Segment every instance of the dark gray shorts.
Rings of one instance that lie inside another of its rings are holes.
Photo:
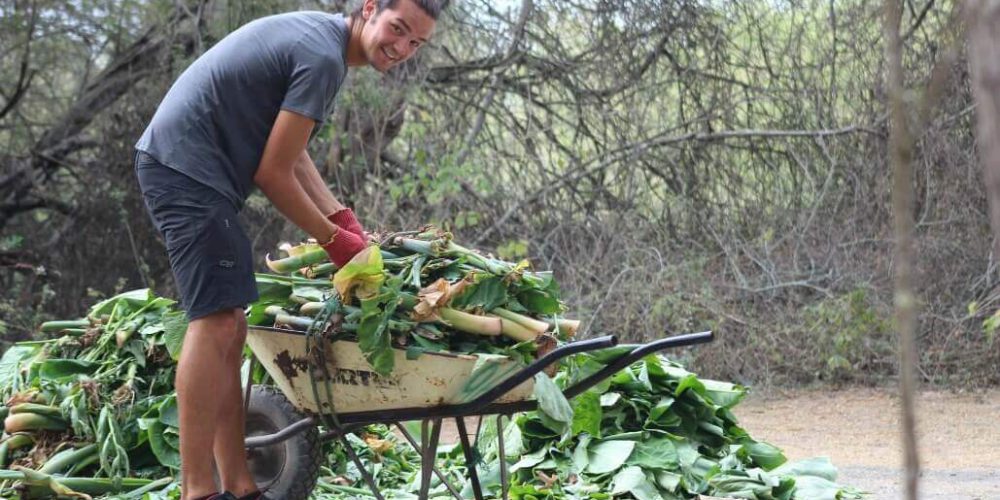
[[[146,207],[156,228],[164,238],[171,266],[181,298],[182,306],[191,320],[226,309],[242,308],[258,299],[250,241],[238,222],[238,210],[218,191],[158,162],[155,158],[141,151],[136,153],[135,169]]]

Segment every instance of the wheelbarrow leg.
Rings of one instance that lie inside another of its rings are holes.
[[[498,450],[500,471],[501,491],[501,500],[508,500],[508,490],[509,486],[508,471],[505,454],[504,437],[503,414],[497,414],[496,419],[496,423],[498,439]]]
[[[385,500],[381,494],[377,485],[373,477],[359,458],[353,449],[345,433],[338,436],[346,452],[354,463],[365,480],[373,494],[378,500]]]
[[[482,488],[478,477],[477,466],[477,462],[473,448],[470,442],[463,417],[460,416],[455,418],[459,435],[466,461],[467,470],[476,500],[483,500]]]
[[[435,464],[432,470],[457,500],[463,500],[463,498],[458,490],[453,486],[449,480],[440,470]],[[410,433],[400,422],[394,422],[394,424],[403,436],[418,453],[423,457],[423,450]]]
[[[425,500],[429,497],[431,475],[436,465],[436,457],[442,422],[441,418],[437,418],[432,420],[423,420],[421,437],[422,445],[421,484],[418,499]],[[432,425],[429,433],[428,430],[428,423]]]

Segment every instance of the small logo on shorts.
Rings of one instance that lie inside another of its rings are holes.
[[[224,223],[226,227],[226,228],[230,228],[231,226],[229,219],[224,219]]]
[[[224,268],[231,268],[235,266],[235,262],[231,260],[219,260],[219,265]]]

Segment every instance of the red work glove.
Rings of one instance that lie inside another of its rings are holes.
[[[333,223],[344,229],[361,237],[363,241],[367,241],[367,236],[351,208],[344,208],[327,216],[327,218]]]
[[[366,248],[366,244],[362,237],[337,225],[337,230],[328,242],[322,245],[332,262],[339,267],[342,267],[350,261],[353,257]]]

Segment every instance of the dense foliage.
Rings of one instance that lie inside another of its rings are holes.
[[[825,460],[788,463],[778,447],[751,439],[731,411],[747,392],[739,385],[702,379],[662,356],[647,356],[568,402],[560,390],[599,371],[630,348],[624,347],[577,355],[563,364],[553,378],[539,372],[533,383],[540,410],[517,415],[499,428],[496,420],[479,431],[480,469],[487,491],[496,494],[500,487],[497,433],[504,432],[506,465],[511,473],[511,498],[635,498],[639,500],[685,499],[704,494],[763,500],[855,498],[855,492],[835,484],[836,470]],[[174,498],[178,490],[170,475],[179,469],[177,402],[171,385],[187,322],[173,301],[142,288],[98,303],[80,320],[47,322],[41,329],[63,335],[51,340],[22,342],[8,349],[0,360],[0,410],[6,416],[0,454],[0,495],[20,491],[29,498],[56,495],[84,498],[119,492],[127,498]],[[575,325],[558,317],[562,310],[557,286],[549,274],[530,271],[528,262],[512,263],[486,256],[457,245],[446,232],[427,231],[408,237],[389,238],[388,251],[374,246],[333,275],[329,265],[317,262],[326,253],[309,244],[287,249],[290,256],[267,264],[280,274],[258,275],[259,301],[248,308],[250,323],[311,331],[328,321],[298,315],[337,312],[336,331],[356,340],[375,371],[388,375],[393,369],[391,350],[412,344],[407,356],[438,350],[508,356],[524,364],[534,358],[540,336],[566,339]],[[411,498],[419,485],[419,459],[382,426],[373,426],[350,440],[383,489],[400,498]],[[326,445],[324,473],[313,496],[317,498],[348,498],[365,490],[357,470],[337,445]],[[455,446],[444,446],[437,453],[447,478],[462,485],[469,465]],[[251,379],[266,383],[266,374],[246,374]]]

